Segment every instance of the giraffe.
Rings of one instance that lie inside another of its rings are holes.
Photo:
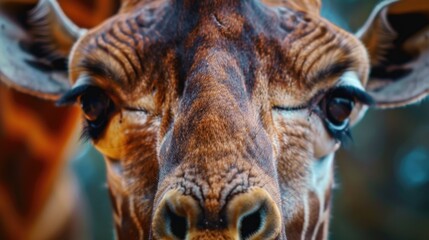
[[[2,27],[0,53],[10,56],[0,60],[0,76],[6,84],[23,92],[55,101],[60,105],[79,104],[83,114],[84,134],[105,157],[117,239],[327,239],[328,233],[334,154],[350,136],[350,128],[362,118],[369,107],[380,108],[400,107],[422,100],[429,92],[428,65],[429,3],[424,0],[385,1],[378,5],[362,28],[354,35],[334,25],[320,16],[321,0],[288,0],[244,1],[222,0],[207,1],[183,0],[124,0],[118,13],[95,28],[82,30],[66,18],[54,0],[42,0],[33,12],[31,20],[33,31],[44,33],[36,36],[4,18],[7,27]],[[21,43],[28,43],[34,36],[37,48],[23,48]]]

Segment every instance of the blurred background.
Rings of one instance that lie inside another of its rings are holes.
[[[334,191],[331,233],[331,240],[374,240],[378,239],[387,240],[429,240],[429,100],[416,105],[394,110],[370,110],[360,123],[353,130],[353,143],[341,149],[336,158],[336,187]],[[340,26],[352,32],[356,31],[366,19],[373,8],[380,1],[372,0],[323,0],[323,15]]]
[[[68,220],[64,220],[69,226],[78,227],[86,226],[86,233],[78,239],[110,240],[114,238],[110,204],[105,181],[105,171],[103,159],[88,143],[80,142],[72,148],[63,146],[75,145],[78,140],[73,134],[79,128],[78,124],[79,115],[74,108],[55,109],[51,102],[32,98],[11,90],[0,84],[0,239],[38,239],[22,233],[23,229],[40,227],[37,217],[44,216],[49,224],[45,228],[52,228],[58,217],[67,213],[66,209],[73,209]],[[330,240],[429,240],[429,101],[409,107],[395,110],[370,110],[365,117],[353,130],[354,142],[339,151],[336,160],[336,186],[334,191],[332,219],[330,230]],[[356,31],[363,23],[378,0],[323,0],[323,15],[338,25],[352,32]],[[114,12],[118,5],[117,1],[64,0],[59,1],[69,16],[81,26],[92,27]],[[54,213],[41,205],[45,202],[49,202],[49,191],[57,191],[58,183],[54,180],[66,176],[65,186],[78,186],[74,193],[78,203],[76,207],[64,200]],[[50,139],[63,147],[61,151],[46,154],[32,145]],[[50,239],[61,239],[73,230],[64,229],[50,235]],[[38,134],[31,134],[26,130],[30,124],[32,129],[41,128]],[[24,117],[26,122],[20,126],[16,121],[19,116]],[[66,124],[72,131],[61,131]],[[45,116],[63,116],[53,120]],[[65,157],[70,158],[68,162],[60,160]],[[64,140],[71,137],[71,142]]]

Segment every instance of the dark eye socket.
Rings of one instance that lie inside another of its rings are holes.
[[[105,118],[108,114],[109,110],[111,107],[112,103],[109,97],[105,93],[100,90],[94,90],[88,91],[84,93],[80,96],[80,104],[84,114],[85,119],[89,122],[94,124],[95,126],[100,124]]]
[[[83,134],[86,138],[86,135],[91,138],[97,138],[101,132],[104,128],[110,116],[114,109],[114,105],[112,99],[102,90],[96,87],[88,89],[80,95],[79,100],[83,113],[84,117],[86,121],[86,126]]]
[[[84,84],[79,86],[75,87],[64,94],[56,103],[58,105],[70,105],[79,102],[83,111],[85,120],[84,122],[84,126],[81,138],[86,139],[95,139],[99,137],[112,114],[116,108],[111,98],[100,88],[96,86],[89,84]]]

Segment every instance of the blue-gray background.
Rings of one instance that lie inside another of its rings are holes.
[[[394,110],[371,110],[361,122],[353,130],[354,143],[339,152],[336,159],[336,186],[334,192],[332,219],[330,230],[330,239],[335,240],[429,240],[429,100],[415,106]],[[108,240],[113,239],[113,228],[110,204],[105,181],[105,169],[102,157],[87,143],[81,145],[81,150],[70,164],[77,175],[81,188],[86,194],[86,198],[92,219],[93,240]],[[362,24],[376,3],[376,0],[323,0],[323,15],[340,26],[353,32]]]

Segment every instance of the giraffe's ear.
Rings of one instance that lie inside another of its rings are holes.
[[[48,99],[56,99],[66,91],[69,87],[67,65],[67,61],[69,53],[74,43],[84,32],[75,25],[65,16],[56,1],[52,0],[41,0],[35,9],[25,4],[10,3],[0,4],[0,81],[18,90],[40,97]]]
[[[265,3],[271,5],[283,5],[296,10],[314,14],[318,15],[320,14],[321,6],[321,0],[264,0]]]
[[[371,72],[367,87],[367,91],[373,96],[377,107],[385,108],[402,106],[416,102],[426,97],[429,93],[429,0],[403,0],[401,1],[386,1],[379,4],[375,9],[366,23],[357,34],[368,50],[371,63]]]

